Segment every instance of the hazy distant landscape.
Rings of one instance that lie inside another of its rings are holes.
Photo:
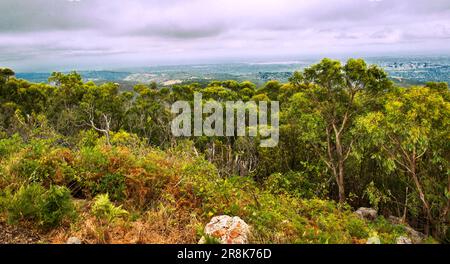
[[[248,80],[257,84],[261,85],[270,80],[277,80],[281,82],[287,82],[294,71],[303,69],[317,61],[310,59],[308,60],[274,61],[218,64],[197,64],[187,65],[153,66],[145,68],[139,68],[123,70],[103,70],[79,71],[86,81],[92,80],[99,83],[106,82],[118,82],[125,86],[140,83],[146,83],[155,82],[163,86],[169,86],[175,84],[189,83],[194,82],[205,83],[215,80],[230,80],[243,81]],[[421,56],[423,57],[383,57],[367,58],[366,61],[371,64],[377,64],[387,72],[392,80],[397,83],[406,85],[423,84],[430,81],[445,82],[450,83],[450,56],[430,57]],[[17,73],[17,77],[33,82],[47,82],[51,72],[33,72],[29,73]]]

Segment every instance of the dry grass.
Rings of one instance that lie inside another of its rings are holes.
[[[99,221],[87,211],[80,214],[78,221],[70,226],[62,227],[54,230],[47,234],[45,238],[49,243],[62,244],[66,242],[69,237],[78,237],[83,243],[90,244],[168,244],[197,243],[197,237],[196,233],[197,227],[201,224],[197,218],[186,210],[174,211],[163,207],[156,210],[150,210],[139,216],[139,218],[133,221],[129,220],[120,220],[114,223],[106,224]]]

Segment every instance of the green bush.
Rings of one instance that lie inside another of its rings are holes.
[[[89,172],[100,172],[106,169],[108,162],[106,155],[101,151],[99,147],[82,147],[79,152],[80,156],[79,165],[81,170]]]
[[[12,169],[11,171],[17,176],[22,179],[36,182],[41,180],[41,179],[45,177],[41,177],[39,170],[39,161],[31,159],[26,159],[26,158],[19,160],[13,164]]]
[[[125,177],[122,175],[117,173],[115,174],[107,174],[101,178],[99,183],[94,185],[93,188],[93,193],[96,194],[103,194],[108,193],[112,200],[116,201],[120,201],[124,199],[126,194],[125,195],[126,188],[125,181]]]
[[[23,140],[22,139],[18,134],[14,134],[13,136],[7,138],[1,139],[0,140],[0,158],[4,158],[19,151],[23,144]]]
[[[43,202],[45,190],[41,185],[36,183],[31,183],[33,184],[22,186],[10,199],[10,203],[8,207],[8,217],[11,222],[16,222],[23,219],[39,222],[40,220],[40,208]]]
[[[396,225],[392,224],[387,220],[384,217],[380,216],[374,221],[369,223],[369,225],[371,229],[376,231],[381,241],[381,243],[392,244],[392,243],[396,243],[396,238],[400,236],[406,236],[406,232],[404,226],[402,225]]]
[[[350,235],[359,239],[363,239],[369,237],[370,230],[364,221],[358,218],[354,217],[353,217],[348,220],[347,225],[347,229]]]
[[[66,218],[72,218],[75,214],[75,208],[72,202],[70,192],[66,187],[52,186],[47,190],[39,184],[33,182],[32,184],[23,186],[14,194],[9,199],[9,204],[7,208],[8,217],[10,222],[16,222],[22,220],[26,220],[36,222],[39,226],[46,227],[53,227],[57,226]]]
[[[78,141],[77,145],[79,148],[88,147],[95,147],[98,141],[99,137],[98,132],[94,131],[96,130],[90,129],[92,130],[81,130],[78,135],[77,137]]]
[[[68,217],[72,218],[75,214],[75,209],[70,192],[66,187],[55,186],[51,186],[49,190],[46,193],[40,210],[41,220],[44,226],[48,226],[53,227],[59,225],[64,218]]]
[[[300,198],[305,198],[310,199],[315,197],[315,185],[309,181],[303,173],[299,172],[291,172],[293,171],[283,174],[279,173],[275,173],[268,177],[264,183],[264,187],[269,191],[274,194],[288,194]]]

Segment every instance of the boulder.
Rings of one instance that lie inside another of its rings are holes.
[[[366,244],[381,244],[381,242],[379,238],[377,237],[371,237],[367,240]]]
[[[394,216],[392,216],[392,215],[388,217],[388,221],[393,224],[397,225],[402,224],[404,224],[404,222],[402,218]]]
[[[396,239],[396,244],[412,244],[411,238],[410,240],[409,238],[404,236],[401,236]]]
[[[360,207],[355,213],[361,218],[367,220],[375,220],[377,217],[377,212],[375,209],[371,208]]]
[[[223,244],[248,244],[248,237],[250,232],[250,228],[241,218],[237,217],[232,217],[225,215],[220,215],[212,218],[210,222],[205,226],[204,233],[207,235],[215,238],[219,240]],[[205,238],[203,237],[199,243],[205,243]]]
[[[409,226],[407,225],[405,225],[404,228],[408,236],[414,244],[418,244],[422,243],[422,241],[426,238],[425,234],[424,234],[420,232],[415,230]]]
[[[81,240],[79,238],[75,237],[71,237],[67,240],[66,244],[82,244]]]
[[[408,237],[413,244],[419,244],[426,238],[425,234],[421,233],[422,232],[417,231],[408,225],[408,223],[404,223],[402,219],[398,217],[393,216],[389,216],[388,220],[389,220],[390,223],[397,225],[402,225]]]

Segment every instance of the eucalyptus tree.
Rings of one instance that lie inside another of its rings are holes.
[[[368,143],[378,147],[382,155],[373,155],[386,164],[386,169],[403,171],[414,187],[422,205],[426,218],[430,224],[448,222],[450,205],[450,105],[448,89],[435,89],[433,85],[428,85],[432,87],[420,87],[402,88],[388,95],[384,108],[379,111],[372,112],[360,117],[356,123],[359,132],[365,134],[369,140]]]
[[[338,60],[324,59],[319,63],[311,66],[300,72],[295,72],[290,79],[291,86],[300,91],[292,96],[288,116],[294,122],[301,127],[300,140],[310,147],[321,159],[332,173],[338,188],[339,201],[343,203],[346,199],[345,186],[346,162],[352,152],[354,137],[350,133],[353,122],[358,115],[366,110],[364,105],[371,105],[363,98],[365,94],[371,94],[366,98],[375,98],[378,93],[389,90],[392,84],[384,71],[376,66],[368,66],[363,59],[350,59],[344,66]]]

